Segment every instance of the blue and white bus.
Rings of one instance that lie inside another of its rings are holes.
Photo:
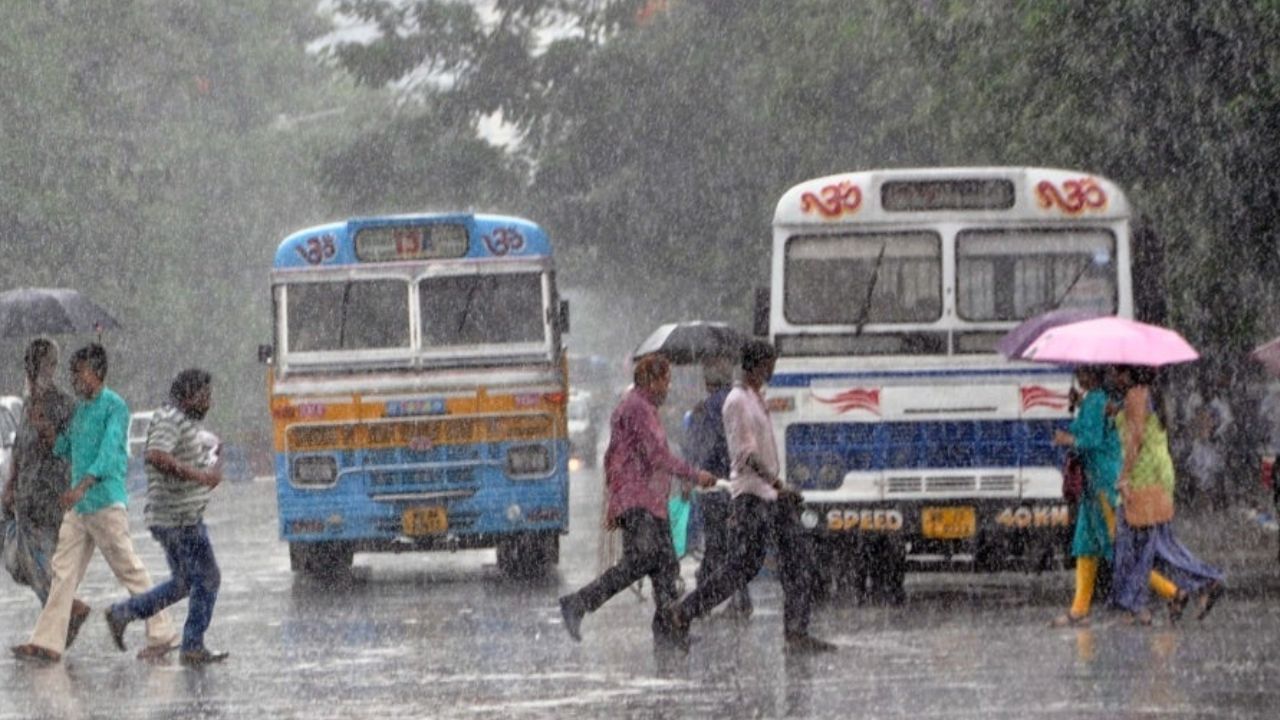
[[[271,276],[275,338],[261,354],[270,360],[269,399],[273,425],[280,537],[288,543],[294,570],[321,573],[350,566],[354,552],[497,547],[499,568],[508,575],[538,575],[558,560],[559,537],[568,529],[568,446],[565,415],[567,383],[561,334],[567,331],[567,305],[558,298],[550,240],[535,223],[512,217],[465,214],[418,214],[354,219],[301,230],[284,239],[277,251]]]
[[[1119,187],[1098,175],[1066,170],[991,167],[855,172],[810,180],[788,190],[777,204],[773,227],[772,281],[767,311],[768,330],[781,355],[767,397],[784,450],[783,464],[788,480],[804,491],[806,526],[820,535],[832,572],[862,585],[868,576],[900,593],[904,569],[931,560],[974,562],[979,569],[1036,563],[1068,546],[1073,516],[1062,495],[1061,453],[1050,444],[1053,430],[1068,423],[1069,368],[1007,361],[995,352],[995,342],[1022,319],[1056,308],[1084,308],[1104,314],[1133,316],[1130,207]]]

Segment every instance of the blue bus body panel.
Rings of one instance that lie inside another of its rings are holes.
[[[334,486],[314,489],[293,486],[288,479],[288,454],[278,452],[275,459],[281,539],[288,541],[350,540],[359,541],[394,541],[402,536],[402,516],[406,509],[433,506],[445,507],[449,522],[447,535],[507,535],[518,532],[567,530],[569,517],[568,498],[568,445],[566,440],[548,440],[555,459],[552,471],[544,477],[514,480],[506,475],[504,464],[509,442],[439,447],[423,451],[399,449],[336,451],[329,453],[337,459],[340,475]],[[376,499],[432,493],[456,495],[437,499]],[[412,468],[412,464],[450,464],[447,468],[433,467]],[[310,456],[326,453],[308,452]]]
[[[452,214],[422,214],[371,218],[360,218],[313,227],[294,233],[283,240],[277,250],[274,261],[275,269],[372,265],[356,260],[354,248],[354,237],[361,228],[407,226],[429,223],[466,225],[470,240],[465,259],[551,256],[551,244],[545,232],[534,223],[518,218],[494,215]]]

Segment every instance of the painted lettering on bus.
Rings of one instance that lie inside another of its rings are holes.
[[[386,404],[385,415],[389,417],[427,415],[439,415],[448,413],[444,398],[428,399],[396,401],[391,401]]]
[[[304,245],[295,246],[295,250],[304,261],[312,265],[317,265],[333,258],[336,254],[335,236],[327,234],[322,236],[309,238]]]
[[[834,532],[895,532],[901,530],[903,526],[903,514],[897,509],[832,509],[827,514],[827,529]]]
[[[1070,516],[1068,505],[1057,505],[1055,506],[1025,506],[1007,507],[998,514],[995,521],[1002,527],[1012,529],[1018,529],[1069,526]]]
[[[1047,209],[1056,207],[1069,214],[1078,214],[1087,209],[1099,210],[1105,208],[1107,201],[1106,193],[1093,178],[1084,178],[1063,181],[1060,189],[1048,180],[1041,181],[1036,187],[1037,200],[1041,207]]]
[[[823,187],[817,194],[810,192],[804,193],[801,198],[801,210],[806,213],[817,212],[825,218],[831,219],[840,217],[845,214],[857,212],[861,205],[862,195],[860,188],[849,181],[841,182]]]
[[[491,254],[501,256],[511,253],[518,253],[525,248],[525,240],[522,234],[514,227],[507,228],[496,228],[488,235],[483,236],[482,239]]]

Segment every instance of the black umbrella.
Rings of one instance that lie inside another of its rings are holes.
[[[652,332],[633,352],[633,358],[654,353],[663,354],[674,364],[690,364],[709,358],[725,358],[738,359],[748,337],[722,322],[690,321],[662,325]]]
[[[21,288],[0,293],[0,337],[20,337],[47,334],[57,334],[100,333],[105,330],[119,328],[119,323],[105,310],[75,290],[63,288]]]

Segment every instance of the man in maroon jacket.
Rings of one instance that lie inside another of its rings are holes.
[[[672,474],[695,480],[706,487],[714,484],[715,476],[687,464],[670,451],[657,409],[665,401],[671,378],[669,362],[661,356],[649,355],[640,359],[634,367],[634,387],[626,393],[611,417],[611,437],[605,456],[605,473],[608,495],[606,522],[610,529],[621,528],[623,535],[623,556],[620,562],[578,591],[560,598],[559,603],[566,630],[575,641],[580,640],[580,624],[585,614],[596,610],[617,593],[646,576],[650,577],[654,590],[655,609],[654,624],[655,639],[661,639],[665,626],[659,622],[662,609],[678,598],[677,585],[679,566],[674,550],[667,514]]]

